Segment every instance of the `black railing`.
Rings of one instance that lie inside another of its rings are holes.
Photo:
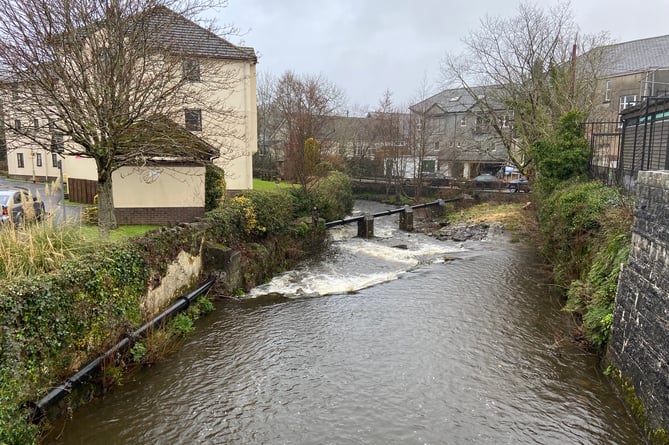
[[[367,215],[359,215],[361,216],[352,217],[339,220],[330,221],[325,223],[326,228],[334,227],[360,221],[364,219]],[[453,198],[444,200],[437,200],[432,202],[411,206],[410,209],[417,209],[435,206],[443,206],[445,203],[458,201],[463,199],[463,196]],[[392,209],[376,213],[370,216],[374,218],[386,216],[403,212],[405,211],[405,207]]]

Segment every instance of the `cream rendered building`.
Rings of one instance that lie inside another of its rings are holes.
[[[182,102],[184,108],[171,110],[171,118],[177,131],[187,130],[216,153],[212,162],[224,169],[227,189],[231,192],[252,188],[252,157],[257,149],[256,72],[257,59],[252,48],[238,47],[187,19],[165,8],[164,17],[167,38],[174,42],[170,49],[183,58],[183,69],[179,74],[189,81]],[[183,162],[169,154],[148,160],[143,165],[122,167],[113,173],[113,193],[117,219],[120,224],[143,223],[161,224],[189,221],[204,213],[204,167],[203,163]],[[40,182],[53,181],[59,177],[58,161],[62,161],[64,179],[71,193],[83,188],[94,191],[97,178],[97,169],[93,159],[66,154],[77,149],[70,140],[53,140],[52,123],[47,116],[39,117],[12,103],[19,103],[20,89],[14,89],[3,94],[5,127],[44,133],[54,142],[63,146],[65,155],[57,154],[17,132],[7,132],[8,176]],[[91,202],[93,193],[79,194],[79,201]]]

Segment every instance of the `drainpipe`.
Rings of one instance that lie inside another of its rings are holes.
[[[210,279],[197,289],[185,296],[180,297],[175,303],[152,320],[130,334],[126,336],[110,349],[89,363],[72,376],[66,379],[64,383],[52,390],[36,403],[31,402],[27,404],[33,411],[31,419],[36,424],[45,416],[48,409],[53,406],[95,373],[102,364],[123,353],[148,332],[158,327],[178,313],[186,309],[196,298],[205,293],[213,286],[215,279]]]

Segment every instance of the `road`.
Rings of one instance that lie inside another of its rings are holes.
[[[55,221],[61,223],[63,220],[62,189],[59,188],[52,192],[52,183],[33,183],[29,181],[14,180],[0,175],[0,188],[5,187],[17,187],[29,189],[33,196],[39,196],[43,201],[45,205],[45,209],[47,213],[53,215]],[[80,221],[81,213],[85,206],[73,205],[67,205],[65,208],[65,220],[70,221]]]

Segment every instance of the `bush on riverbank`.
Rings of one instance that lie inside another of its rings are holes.
[[[580,315],[583,324],[578,333],[578,337],[582,337],[594,348],[603,348],[608,340],[612,319],[612,313],[620,267],[627,259],[630,246],[632,215],[630,200],[617,190],[597,182],[583,182],[588,172],[589,144],[584,135],[584,113],[570,111],[561,117],[553,133],[533,146],[538,175],[536,183],[537,216],[543,237],[542,251],[553,267],[556,282],[567,290],[568,301],[564,309]]]
[[[44,270],[29,277],[9,278],[0,284],[0,444],[29,444],[38,442],[38,429],[26,422],[27,409],[20,408],[27,402],[35,400],[91,359],[99,355],[123,335],[145,322],[148,316],[142,309],[142,301],[148,289],[154,287],[182,251],[195,255],[199,253],[202,240],[237,248],[249,254],[242,260],[245,285],[252,285],[268,278],[273,272],[287,268],[302,256],[301,245],[311,239],[305,234],[314,233],[314,239],[323,239],[323,228],[293,223],[299,215],[296,211],[295,198],[287,192],[249,192],[226,201],[225,205],[207,214],[200,223],[152,231],[141,237],[127,241],[100,245],[92,252],[63,260],[52,270]],[[145,352],[138,349],[133,354],[138,357]]]
[[[622,264],[626,262],[630,246],[632,214],[629,198],[622,195],[616,190],[596,182],[562,184],[551,194],[539,203],[538,218],[544,241],[542,251],[553,266],[556,282],[567,289],[568,300],[565,309],[581,315],[583,323],[583,334],[588,343],[598,349],[605,346],[609,336],[618,276]]]
[[[318,209],[319,216],[327,221],[341,219],[350,214],[353,208],[354,199],[352,189],[352,185],[350,177],[340,172],[333,171],[326,176],[313,181],[308,188],[308,192],[305,196],[303,189],[295,189],[293,192],[297,200],[298,210],[302,213],[309,214],[314,207]]]

